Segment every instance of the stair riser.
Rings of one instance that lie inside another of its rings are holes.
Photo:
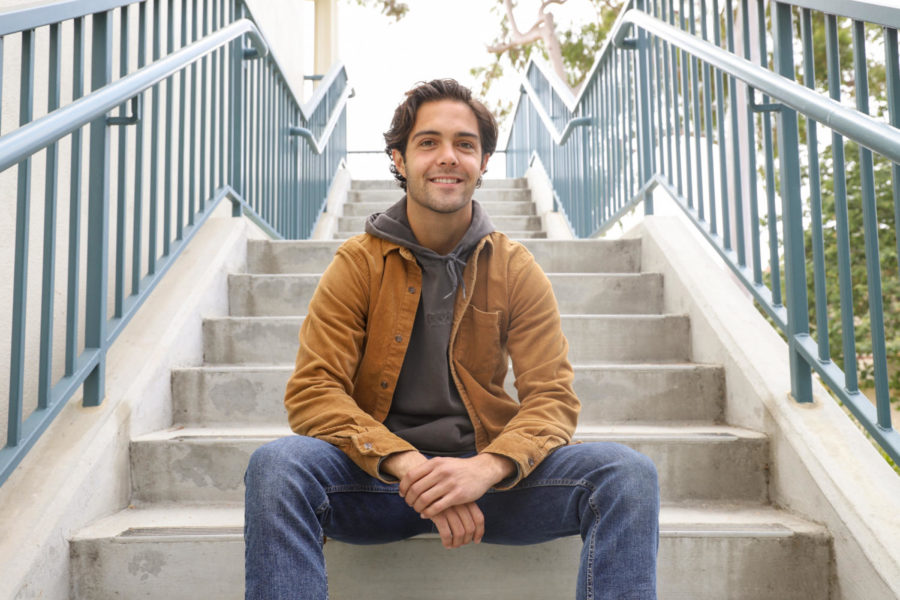
[[[522,216],[535,215],[535,207],[533,202],[488,201],[479,203],[492,218],[504,216]],[[366,217],[374,213],[383,212],[389,208],[394,202],[355,202],[345,203],[342,208],[344,217]]]
[[[562,314],[659,314],[662,309],[662,278],[659,274],[623,275],[588,274],[568,275],[550,274],[550,278]],[[320,278],[313,274],[288,276],[234,275],[229,276],[229,306],[231,316],[295,316],[307,313],[307,307]]]
[[[491,220],[496,229],[501,232],[514,231],[540,231],[542,226],[540,217],[534,216],[500,216],[492,215]],[[366,216],[362,216],[352,217],[346,216],[339,219],[339,232],[346,233],[362,233],[365,228]]]
[[[369,600],[493,600],[511,598],[526,600],[562,600],[573,599],[582,541],[576,536],[534,546],[510,547],[482,544],[446,551],[433,539],[416,539],[379,546],[351,546],[330,540],[325,546],[331,598],[365,598]],[[828,539],[814,535],[758,536],[686,535],[662,530],[658,566],[658,596],[670,600],[820,600],[830,598],[827,571],[822,568],[833,560]],[[244,582],[244,545],[241,535],[229,534],[188,539],[131,538],[130,543],[111,543],[104,540],[77,541],[71,545],[74,599],[107,600],[138,597],[150,600],[243,599]]]
[[[530,202],[532,198],[530,189],[479,188],[475,190],[473,197],[476,201],[497,202]],[[348,203],[363,202],[377,202],[392,203],[400,200],[404,193],[401,189],[376,190],[349,190],[347,199]]]
[[[574,390],[583,403],[579,421],[583,426],[615,422],[679,422],[699,421],[716,422],[721,420],[724,383],[720,368],[698,366],[675,370],[651,367],[639,369],[575,368]],[[173,421],[179,425],[225,426],[239,423],[247,425],[283,425],[288,421],[282,400],[286,383],[292,371],[290,366],[278,369],[221,371],[194,369],[173,372]],[[514,378],[511,372],[507,378],[506,390],[515,398]]]
[[[762,466],[766,463],[767,444],[764,438],[717,437],[710,435],[684,439],[672,438],[659,439],[648,435],[611,439],[625,444],[649,456],[657,466],[663,501],[704,500],[765,501],[767,497],[766,474]],[[133,441],[131,445],[132,475],[135,499],[146,502],[239,502],[243,500],[243,475],[253,451],[269,439],[260,438],[188,438],[182,439]],[[604,441],[598,437],[575,437],[589,441]]]
[[[690,359],[689,320],[683,316],[585,316],[573,315],[562,317],[563,331],[569,342],[569,360],[574,363],[615,362],[684,362]],[[203,323],[204,347],[204,359],[207,364],[290,364],[294,362],[298,345],[297,337],[302,318],[279,318],[211,319]]]
[[[589,241],[527,240],[523,242],[546,273],[635,273],[640,271],[640,240]],[[329,265],[341,241],[320,241],[268,242],[251,240],[248,244],[248,272],[288,274],[293,273],[320,273]]]

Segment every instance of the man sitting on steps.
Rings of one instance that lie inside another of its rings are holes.
[[[397,109],[385,138],[394,174],[407,195],[383,213],[369,216],[365,233],[345,242],[320,280],[302,326],[295,371],[287,385],[285,400],[293,435],[268,444],[253,453],[246,475],[246,599],[328,598],[323,537],[350,543],[387,543],[436,530],[447,549],[473,543],[532,544],[578,533],[584,542],[576,589],[578,599],[656,599],[659,496],[656,471],[650,459],[616,443],[570,444],[580,406],[572,386],[573,372],[551,283],[526,248],[498,232],[473,196],[498,138],[493,115],[454,80],[435,80],[415,87]],[[519,402],[507,396],[503,385],[511,357]],[[435,596],[423,588],[417,595],[426,600]]]

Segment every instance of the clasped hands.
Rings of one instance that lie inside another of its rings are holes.
[[[409,505],[424,518],[434,521],[444,548],[457,548],[469,543],[479,543],[484,533],[484,516],[475,501],[482,497],[492,486],[511,475],[515,468],[511,460],[499,455],[484,453],[468,458],[439,457],[428,459],[416,450],[390,455],[381,466],[383,470],[399,479],[399,493]]]

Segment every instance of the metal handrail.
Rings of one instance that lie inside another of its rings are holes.
[[[812,370],[850,411],[886,454],[900,465],[900,436],[891,420],[878,239],[879,224],[872,153],[880,155],[890,167],[895,215],[900,214],[900,71],[898,64],[900,9],[857,0],[778,0],[767,7],[762,0],[712,0],[712,12],[706,2],[676,5],[674,0],[632,0],[624,7],[576,97],[560,91],[561,80],[537,59],[528,63],[507,144],[508,176],[520,176],[537,155],[549,174],[559,208],[578,236],[599,235],[643,200],[646,214],[653,214],[652,189],[664,188],[788,339],[792,397],[799,402],[812,402]],[[861,312],[853,309],[850,240],[844,152],[845,140],[859,144],[859,202],[849,208],[863,212],[871,346],[876,401],[873,405],[860,390],[854,337]],[[864,19],[883,26],[889,124],[869,116]],[[837,14],[852,19],[856,110],[841,103]],[[811,8],[825,12],[829,95],[814,91]],[[816,128],[820,124],[831,129],[834,186],[832,214],[824,216]],[[755,5],[761,67],[735,53],[735,1],[742,7],[744,56],[750,56],[750,1]],[[840,282],[840,300],[827,297],[823,225],[828,224]],[[839,320],[844,370],[834,362],[829,346],[829,319]],[[803,85],[795,81],[794,34],[797,17],[803,44]],[[559,129],[569,132],[589,116],[596,121],[565,143]],[[775,72],[766,69],[768,39],[775,40]],[[806,148],[801,152],[798,116],[805,116]],[[778,167],[773,148],[772,115],[777,116]],[[811,277],[807,272],[805,243],[812,243]],[[813,306],[816,316],[814,339],[809,312]],[[773,32],[765,31],[770,8]],[[900,253],[900,224],[894,226]],[[748,124],[738,123],[743,110]],[[746,89],[743,108],[737,104]]]
[[[0,37],[25,30],[37,28],[68,20],[75,19],[97,13],[111,10],[133,4],[145,2],[147,0],[64,0],[56,3],[16,8],[0,12]]]
[[[268,55],[268,47],[254,23],[247,19],[241,19],[224,28],[101,89],[24,126],[0,138],[0,172],[10,167],[125,102],[234,39],[247,34],[260,57]]]
[[[804,86],[752,63],[709,42],[697,38],[636,9],[631,9],[624,14],[619,28],[611,34],[617,45],[622,45],[625,38],[627,25],[633,25],[657,36],[661,39],[722,70],[801,113],[821,123],[868,148],[900,164],[900,130],[847,107]]]

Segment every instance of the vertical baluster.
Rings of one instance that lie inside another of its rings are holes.
[[[686,198],[688,208],[693,208],[693,180],[692,175],[693,171],[692,156],[690,145],[691,141],[691,126],[690,115],[691,99],[690,95],[691,71],[691,64],[692,60],[686,51],[681,51],[682,77],[682,88],[684,135],[685,178]],[[680,0],[679,8],[680,28],[684,31],[688,30],[685,12],[685,0]],[[696,103],[696,97],[692,100]]]
[[[728,80],[728,91],[730,104],[732,145],[733,149],[732,157],[733,163],[732,172],[733,190],[731,196],[734,201],[734,224],[738,265],[742,267],[746,266],[743,205],[743,190],[741,172],[741,157],[747,150],[741,147],[739,130],[737,96],[737,79],[731,75]],[[725,10],[726,14],[726,41],[729,52],[735,55],[734,34],[734,14],[732,0],[726,0]],[[728,204],[727,198],[723,203]],[[727,227],[729,233],[731,228]]]
[[[135,168],[133,202],[132,258],[131,295],[136,296],[140,291],[143,236],[143,201],[144,131],[144,119],[140,118],[135,125],[135,155],[134,162]],[[146,13],[146,2],[140,2],[138,6],[138,32],[137,55],[137,69],[142,68],[146,63],[146,31],[148,27]],[[146,93],[141,91],[141,100],[146,99]]]
[[[232,90],[230,112],[232,119],[230,130],[230,142],[232,151],[231,155],[230,178],[231,184],[238,194],[244,195],[241,172],[242,141],[241,128],[241,120],[245,117],[243,107],[243,73],[242,38],[237,38],[231,44],[231,67],[230,82]],[[233,216],[241,216],[242,212],[240,203],[234,202],[232,212]],[[224,131],[224,124],[221,129]]]
[[[641,156],[639,188],[649,182],[652,176],[653,170],[652,141],[652,101],[649,87],[650,77],[650,45],[649,36],[641,30],[638,34],[638,48],[637,52],[638,68],[638,84],[637,99],[640,112],[640,125],[639,129],[641,138],[639,148]],[[653,214],[652,193],[645,193],[643,198],[645,209],[645,214]],[[643,9],[647,0],[637,0],[638,8]]]
[[[890,400],[887,373],[887,363],[883,311],[883,303],[879,251],[877,208],[876,203],[873,159],[871,150],[859,145],[859,159],[863,213],[870,323],[876,396],[876,406],[879,426],[885,429],[891,429]],[[869,114],[867,70],[865,50],[865,22],[853,21],[853,49],[854,73],[857,109],[865,114]]]
[[[78,326],[80,275],[79,259],[80,253],[80,234],[82,155],[82,127],[71,133],[71,148],[68,243],[66,330],[65,375],[70,376],[74,373],[78,347]],[[84,17],[73,20],[73,101],[81,97],[84,92]]]
[[[716,144],[717,142],[719,160],[718,167],[720,192],[718,201],[721,207],[722,230],[724,249],[731,250],[731,237],[727,161],[727,149],[725,139],[725,123],[726,119],[724,105],[724,79],[723,72],[719,69],[715,69],[715,85],[716,109],[715,116],[717,135]],[[713,0],[712,25],[714,42],[717,47],[722,47],[720,14],[718,0]]]
[[[219,187],[225,186],[226,181],[243,196],[243,178],[240,187],[235,186],[236,179],[232,177],[226,180],[227,174],[225,164],[225,158],[227,154],[226,137],[230,137],[227,142],[231,144],[232,156],[228,166],[236,169],[240,168],[240,163],[235,163],[233,153],[241,151],[230,134],[234,131],[237,106],[229,106],[234,99],[234,94],[226,96],[225,89],[226,69],[229,53],[231,54],[231,67],[227,72],[230,85],[234,88],[240,89],[240,81],[234,81],[234,77],[240,77],[241,71],[238,67],[243,60],[241,56],[241,44],[239,40],[227,49],[223,47],[219,67]],[[233,10],[233,0],[222,0],[219,4],[219,26],[223,28],[228,21],[227,9]],[[232,122],[226,127],[225,118],[226,110],[232,115]],[[240,207],[235,205],[232,209],[232,213],[235,217],[240,215]]]
[[[173,161],[174,149],[174,92],[173,87],[175,78],[174,75],[168,77],[165,82],[165,129],[163,181],[163,257],[169,257],[172,238],[171,232],[172,224]],[[175,28],[175,19],[174,0],[167,0],[166,21],[166,50],[168,56],[174,52]]]
[[[678,74],[679,70],[678,59],[678,48],[673,44],[669,44],[669,53],[666,59],[671,61],[671,97],[672,99],[671,108],[674,124],[674,135],[676,187],[677,191],[683,198],[683,178],[682,163],[681,140],[681,126],[678,108],[679,107],[679,98],[678,88],[680,81]],[[675,11],[674,0],[669,0],[668,11],[668,20],[670,25],[675,26]],[[683,102],[685,98],[681,97],[680,101]]]
[[[714,156],[713,152],[714,144],[712,107],[713,103],[712,96],[712,72],[708,63],[704,63],[703,76],[703,91],[706,143],[706,160],[707,188],[710,232],[716,236],[718,232],[716,202]],[[701,30],[703,39],[708,41],[706,0],[701,0]]]
[[[197,62],[192,62],[190,69],[190,112],[189,121],[190,125],[189,146],[190,152],[188,178],[188,208],[187,219],[188,225],[193,226],[195,222],[195,213],[197,201],[197,188],[196,183],[198,178],[197,171],[197,91],[198,84],[197,73]],[[194,43],[198,38],[198,13],[197,0],[191,0],[190,12],[191,34],[189,39]],[[201,165],[200,172],[200,178],[202,178],[203,168]],[[206,56],[201,59],[205,62]]]
[[[691,60],[692,82],[692,94],[694,106],[694,129],[695,133],[694,146],[694,153],[696,164],[697,201],[698,219],[702,224],[705,220],[704,190],[703,177],[702,140],[703,123],[701,119],[701,97],[699,92],[700,66],[699,60],[692,56]],[[696,18],[693,0],[690,0],[690,31],[692,35],[696,35]],[[704,100],[708,97],[704,96]]]
[[[3,99],[3,60],[4,38],[3,36],[0,36],[0,135],[2,135],[2,127]]]
[[[46,409],[50,404],[50,394],[52,386],[53,330],[53,321],[55,286],[57,200],[58,178],[57,168],[58,156],[58,145],[54,142],[47,147],[46,154],[45,181],[44,238],[43,269],[42,289],[38,405],[38,409]],[[48,114],[59,108],[60,102],[61,52],[60,24],[55,23],[50,26],[49,35],[50,39],[48,85]]]
[[[762,284],[761,252],[760,243],[757,175],[756,153],[757,153],[755,132],[756,124],[755,114],[748,101],[746,111],[747,119],[748,153],[747,151],[748,168],[747,186],[749,194],[749,207],[751,226],[751,241],[753,281],[757,286]],[[746,60],[751,61],[749,0],[741,0],[741,7],[743,34],[744,55]]]
[[[160,171],[159,166],[160,103],[160,87],[163,83],[158,83],[152,87],[152,106],[151,121],[149,127],[151,134],[151,151],[149,209],[148,258],[148,276],[156,273],[158,233],[158,209],[160,201],[159,186]],[[153,15],[152,54],[154,62],[161,57],[161,6],[162,0],[154,0]]]
[[[900,63],[900,57],[898,57],[898,34],[895,28],[885,27],[885,60],[889,118],[892,126],[900,129]],[[900,165],[892,163],[892,186],[894,206],[895,239],[898,261],[900,267]]]
[[[101,403],[105,394],[105,352],[107,324],[107,309],[108,267],[110,137],[105,115],[90,121],[90,150],[87,249],[85,348],[100,349],[100,359],[84,383],[84,406],[96,406]],[[110,83],[112,71],[112,50],[111,15],[107,11],[92,15],[91,90],[97,90]]]
[[[207,128],[208,122],[208,108],[207,104],[208,90],[208,65],[212,62],[214,73],[217,50],[202,58],[200,73],[200,100],[199,165],[200,172],[198,176],[198,210],[205,211],[206,202],[209,197],[207,193],[207,178],[212,175],[213,170],[209,163],[212,163],[212,153],[207,157],[207,150],[210,144]],[[201,0],[202,10],[202,22],[201,35],[205,38],[209,33],[209,2]],[[211,127],[209,132],[214,136],[215,129]]]
[[[807,119],[807,147],[809,155],[809,172],[811,232],[813,257],[813,271],[815,295],[815,305],[819,359],[823,361],[830,361],[830,350],[829,346],[825,266],[824,257],[824,241],[822,221],[822,203],[820,187],[820,179],[817,134],[817,123],[811,119]],[[801,29],[801,37],[803,48],[803,70],[804,84],[811,89],[815,89],[815,78],[811,10],[802,7],[800,11]]]
[[[670,58],[671,48],[669,43],[663,41],[662,46],[662,57],[663,65],[662,72],[663,76],[665,127],[664,133],[666,140],[666,158],[667,176],[670,181],[677,179],[676,173],[673,169],[673,127],[671,115],[674,102],[670,82],[671,71]],[[669,15],[666,6],[665,1],[661,0],[661,11],[660,18],[664,21],[669,21]]]
[[[10,401],[8,421],[7,446],[16,446],[20,443],[24,396],[25,332],[27,297],[27,275],[30,214],[31,158],[27,157],[18,164],[15,252],[16,259],[14,268],[12,329],[10,363]],[[21,73],[19,121],[22,126],[31,120],[33,112],[34,82],[34,52],[35,46],[33,30],[24,30],[21,35]]]
[[[244,66],[244,105],[245,117],[243,121],[244,129],[243,133],[245,146],[247,150],[244,160],[244,198],[249,206],[254,206],[258,195],[255,191],[257,176],[257,170],[254,166],[259,159],[258,137],[260,132],[256,120],[259,98],[259,87],[256,81],[258,76],[258,61],[252,61]]]
[[[224,100],[222,94],[218,90],[218,78],[220,57],[224,51],[223,47],[211,53],[210,60],[210,95],[209,99],[210,109],[210,120],[208,182],[209,193],[207,197],[211,197],[215,194],[217,187],[216,179],[217,143],[217,135],[221,132],[221,128],[216,126],[218,122],[217,115],[222,118],[223,109],[220,103]],[[211,3],[211,30],[217,29],[219,1],[215,0],[210,1],[204,0],[204,7]],[[205,27],[205,33],[210,33]]]
[[[781,271],[778,246],[777,213],[775,203],[774,154],[771,117],[769,112],[764,112],[763,117],[763,129],[766,183],[769,254],[769,265],[771,276],[772,305],[776,308],[783,306],[782,293]],[[766,12],[763,0],[757,0],[758,39],[760,46],[760,61],[763,67],[767,67],[768,61],[768,56],[766,44]],[[769,97],[763,94],[762,103],[768,103]]]
[[[844,358],[845,387],[850,394],[858,391],[858,381],[855,342],[855,328],[853,312],[852,283],[850,252],[850,241],[843,137],[832,129],[833,176],[838,265],[841,313],[842,347]],[[826,37],[826,50],[829,94],[832,99],[840,102],[841,94],[841,75],[837,18],[832,15],[825,15]]]
[[[123,313],[125,282],[125,257],[126,237],[125,232],[127,211],[126,196],[127,168],[127,127],[119,125],[118,130],[117,197],[116,228],[115,272],[114,282],[114,318],[122,318]],[[128,75],[128,45],[129,29],[128,6],[120,7],[120,33],[119,66],[120,78]],[[119,115],[123,118],[127,116],[127,102],[119,108]]]
[[[798,119],[796,111],[785,107],[780,113],[777,133],[778,139],[784,243],[785,276],[787,299],[789,357],[791,369],[792,393],[795,401],[803,403],[812,401],[811,375],[810,368],[797,348],[797,338],[809,334],[809,320],[806,283],[806,271],[803,232],[803,223],[799,155],[791,150],[799,147]],[[776,2],[773,7],[773,35],[776,72],[790,80],[794,80],[793,41],[790,5]]]
[[[176,191],[176,209],[175,213],[176,227],[175,240],[183,239],[185,199],[186,143],[186,130],[189,126],[187,122],[187,99],[186,95],[187,79],[187,69],[183,66],[179,71],[177,128],[178,132],[177,151],[178,157]],[[187,46],[187,22],[188,18],[187,11],[188,0],[181,0],[180,23],[180,47]],[[174,76],[170,81],[174,82]]]
[[[259,214],[263,214],[262,204],[263,200],[262,184],[264,171],[264,143],[265,136],[264,125],[264,110],[265,90],[264,69],[261,61],[256,61],[253,66],[256,76],[256,86],[254,90],[256,123],[255,128],[255,145],[253,173],[254,179],[254,201],[252,205]]]
[[[633,87],[631,82],[634,81],[633,72],[633,64],[636,54],[632,51],[623,59],[623,81],[627,82],[625,86],[625,92],[627,97],[626,106],[628,129],[626,141],[627,145],[626,156],[630,158],[627,161],[628,166],[627,181],[627,196],[629,201],[633,198],[636,193],[634,172],[635,168],[639,168],[639,161],[632,160],[631,158],[637,156],[633,150],[633,143],[637,130],[637,123],[632,96],[632,89],[637,87],[637,81]]]

